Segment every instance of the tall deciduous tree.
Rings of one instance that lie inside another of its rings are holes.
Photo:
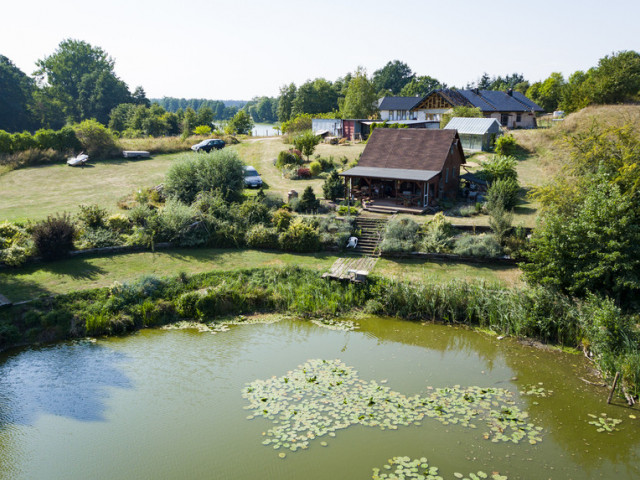
[[[277,116],[280,123],[290,120],[292,113],[292,108],[294,99],[296,95],[297,89],[294,83],[280,87],[280,96],[278,102]]]
[[[293,116],[304,113],[313,114],[330,112],[338,109],[338,93],[332,84],[328,81],[322,78],[318,78],[313,81],[308,81],[299,87],[293,100],[291,112]]]
[[[32,128],[34,122],[29,110],[34,88],[33,81],[9,60],[7,57],[0,55],[0,130],[12,132],[24,130]]]
[[[34,73],[40,85],[47,87],[44,92],[55,101],[62,105],[65,116],[74,120],[80,120],[97,113],[106,117],[113,107],[130,100],[130,96],[126,85],[114,74],[114,60],[103,50],[99,47],[94,47],[87,42],[70,39],[66,39],[60,43],[57,50],[51,55],[37,62],[38,69]],[[103,118],[105,122],[109,119]]]
[[[367,78],[366,71],[360,67],[354,74],[349,82],[344,100],[341,106],[341,114],[343,118],[367,118],[378,110],[376,105],[377,97],[375,89],[372,82]]]
[[[399,94],[403,87],[413,79],[415,75],[407,64],[398,60],[390,61],[382,68],[374,72],[373,77],[373,83],[377,92],[385,90],[389,90],[395,95]]]
[[[428,76],[420,76],[414,78],[404,86],[400,92],[400,96],[416,96],[423,97],[432,91],[440,88],[444,88],[444,85],[435,78]]]

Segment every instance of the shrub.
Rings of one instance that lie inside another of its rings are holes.
[[[312,176],[311,172],[309,168],[302,167],[297,169],[297,176],[302,179],[308,179]]]
[[[316,223],[320,236],[320,241],[323,247],[334,247],[345,248],[353,229],[352,220],[351,222],[339,219],[334,215],[329,215],[327,216],[317,217]]]
[[[347,215],[357,215],[359,210],[355,207],[349,207],[345,205],[340,205],[337,210],[337,213],[342,216]]]
[[[180,295],[175,302],[175,307],[176,311],[180,317],[187,318],[196,318],[197,315],[196,304],[202,295],[199,291],[192,291],[191,292],[187,292]]]
[[[78,124],[72,126],[84,152],[94,159],[102,159],[112,157],[120,153],[120,150],[116,144],[114,135],[103,125],[94,119],[89,120],[85,120]]]
[[[322,171],[322,166],[319,161],[314,161],[309,164],[309,168],[311,175],[315,177],[319,175]]]
[[[318,209],[319,203],[315,195],[311,186],[307,186],[303,192],[303,193],[298,204],[298,211],[303,211],[308,212]]]
[[[237,215],[238,219],[243,225],[248,226],[259,224],[271,225],[271,213],[269,207],[254,197],[254,198],[245,200],[238,208]]]
[[[293,144],[297,150],[300,150],[307,158],[314,153],[313,152],[320,141],[320,137],[314,133],[309,129],[296,136],[293,140]]]
[[[184,246],[193,246],[193,239],[187,239],[189,233],[196,218],[195,209],[174,199],[169,199],[166,204],[159,214],[160,230],[160,237],[164,240],[177,243]]]
[[[14,133],[12,136],[12,148],[13,152],[18,152],[27,150],[32,149],[37,149],[38,145],[36,140],[29,132],[25,131],[20,133]]]
[[[502,255],[500,244],[494,235],[486,234],[477,235],[469,234],[464,234],[456,239],[453,252],[458,255],[479,257],[494,258]]]
[[[481,163],[482,170],[478,174],[481,178],[485,179],[488,183],[492,183],[496,180],[501,179],[512,179],[517,180],[517,160],[511,156],[505,156],[495,155],[488,161]]]
[[[195,127],[194,132],[195,135],[199,135],[204,136],[208,135],[212,132],[211,126],[205,125],[200,125]]]
[[[80,212],[78,214],[78,219],[87,227],[92,229],[97,228],[103,227],[105,225],[104,221],[107,214],[107,211],[94,204],[95,205],[79,205]]]
[[[50,216],[47,219],[35,224],[32,231],[32,236],[35,248],[38,254],[47,259],[55,259],[63,256],[73,249],[73,239],[75,232],[75,227],[67,213],[62,215]]]
[[[12,135],[4,130],[0,130],[0,154],[9,154],[13,152],[13,142]]]
[[[298,165],[302,164],[302,159],[301,154],[297,155],[294,151],[290,150],[284,150],[279,153],[276,163],[276,167],[281,169],[291,165]]]
[[[422,250],[426,252],[441,253],[445,253],[451,251],[455,231],[451,224],[446,219],[442,212],[435,214],[433,219],[426,224],[424,228],[424,235],[422,243]]]
[[[28,258],[32,255],[32,246],[29,235],[25,229],[17,225],[5,221],[0,223],[0,262],[10,266],[19,266],[25,263]]]
[[[303,252],[309,252],[318,251],[320,247],[320,241],[318,231],[310,225],[300,220],[293,221],[287,230],[281,233],[279,237],[280,248],[286,251]]]
[[[104,228],[97,228],[93,229],[88,229],[84,231],[78,240],[80,248],[100,248],[121,245],[122,241],[117,232]]]
[[[106,220],[106,224],[107,228],[119,233],[126,233],[130,232],[131,228],[131,222],[128,217],[122,214],[115,214],[110,216]]]
[[[149,219],[154,216],[157,215],[156,211],[147,205],[136,205],[128,212],[128,216],[130,221],[133,225],[142,226],[146,225]]]
[[[382,251],[387,252],[409,252],[414,251],[416,243],[419,237],[418,231],[420,226],[414,221],[406,218],[391,220],[387,225],[384,234],[384,239],[381,244]]]
[[[329,175],[325,181],[323,185],[323,194],[325,199],[329,199],[334,201],[338,198],[343,198],[345,191],[345,185],[343,180],[339,176],[337,171],[333,170]]]
[[[279,246],[279,240],[278,229],[274,227],[272,229],[261,224],[258,224],[251,227],[247,232],[245,240],[248,247],[262,249],[277,249]]]
[[[282,208],[273,213],[272,220],[273,224],[278,231],[282,231],[286,230],[289,226],[293,215],[287,210]]]
[[[513,179],[497,179],[489,187],[486,194],[487,208],[489,212],[497,208],[502,208],[505,210],[512,210],[517,205],[520,188],[517,181]]]
[[[207,154],[194,156],[189,154],[182,157],[181,161],[172,165],[166,175],[164,184],[166,196],[176,198],[186,204],[192,204],[199,192],[212,191],[218,191],[224,201],[228,202],[240,199],[240,194],[244,186],[244,172],[242,163],[236,151],[224,149]]]
[[[515,138],[511,135],[501,135],[497,140],[495,144],[495,152],[499,155],[504,155],[506,156],[515,154],[517,149],[517,143]]]

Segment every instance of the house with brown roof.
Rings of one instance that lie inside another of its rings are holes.
[[[459,136],[455,130],[409,129],[375,129],[371,135],[363,152],[357,166],[341,173],[345,180],[349,198],[360,199],[366,209],[376,211],[422,213],[442,199],[454,199],[458,193],[460,177],[460,168],[465,159]]]

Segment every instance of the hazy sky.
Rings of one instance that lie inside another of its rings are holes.
[[[116,62],[115,71],[131,88],[142,84],[149,97],[175,96],[188,98],[245,99],[260,95],[277,96],[282,85],[295,81],[296,85],[321,76],[332,81],[362,65],[370,74],[394,58],[405,62],[419,75],[430,75],[450,85],[463,86],[486,72],[492,75],[520,72],[531,81],[543,79],[556,70],[566,75],[595,65],[600,57],[621,50],[640,50],[640,1],[636,0],[564,0],[527,2],[519,1],[446,1],[413,0],[318,1],[290,0],[196,0],[179,2],[164,0],[5,0],[1,6],[0,51],[29,75],[35,70],[35,61],[53,53],[63,38],[75,38],[103,48]]]

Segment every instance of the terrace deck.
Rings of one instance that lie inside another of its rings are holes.
[[[367,276],[374,267],[378,259],[374,257],[351,257],[347,258],[340,258],[335,261],[329,272],[325,272],[321,277],[341,280],[349,280],[353,282],[365,282]]]

